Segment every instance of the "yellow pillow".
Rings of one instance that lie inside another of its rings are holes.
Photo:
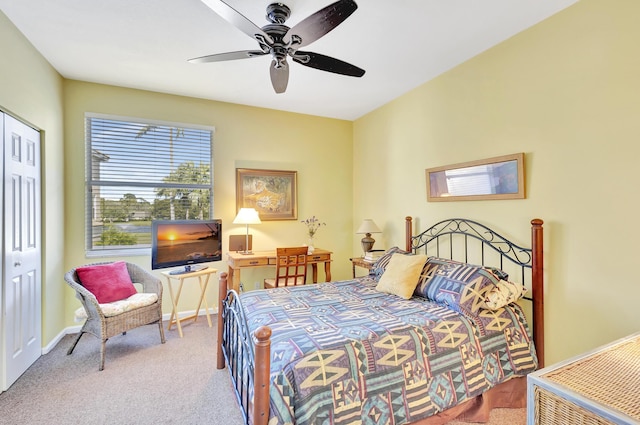
[[[427,259],[427,255],[413,255],[393,254],[386,269],[382,275],[376,287],[378,291],[396,295],[405,299],[410,299],[417,285],[424,265]]]

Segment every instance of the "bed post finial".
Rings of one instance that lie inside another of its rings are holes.
[[[536,218],[531,221],[532,255],[532,287],[533,309],[533,326],[534,342],[538,359],[539,368],[544,367],[544,298],[543,255],[543,219]]]
[[[412,240],[411,242],[412,234],[412,217],[410,216],[406,216],[405,219],[405,250],[409,252],[413,251],[412,250]]]
[[[270,403],[269,394],[270,372],[270,338],[273,331],[267,326],[262,326],[254,332],[255,342],[254,385],[254,400],[253,425],[264,425],[268,424]]]
[[[217,328],[218,335],[217,352],[217,369],[225,369],[225,359],[223,353],[222,347],[223,339],[223,302],[226,297],[227,293],[227,276],[228,276],[226,272],[221,272],[219,279],[218,311]]]

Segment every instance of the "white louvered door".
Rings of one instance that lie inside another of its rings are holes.
[[[40,173],[40,136],[39,132],[8,115],[4,114],[4,156],[3,161],[4,173],[4,190],[3,227],[4,253],[2,296],[2,357],[1,390],[7,390],[28,367],[40,357],[42,351],[41,322],[41,230]]]

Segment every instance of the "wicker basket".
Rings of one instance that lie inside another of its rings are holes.
[[[635,334],[601,348],[587,355],[576,358],[559,365],[544,369],[529,376],[529,406],[528,418],[529,424],[551,425],[580,424],[640,424],[640,338],[640,334]]]
[[[534,391],[535,403],[534,407],[535,411],[535,424],[556,425],[582,424],[585,425],[607,425],[615,423],[598,416],[594,413],[568,401],[541,387],[535,387]]]

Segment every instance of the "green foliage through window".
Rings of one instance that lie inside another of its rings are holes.
[[[133,245],[137,244],[137,239],[134,235],[118,229],[114,225],[110,225],[104,227],[100,236],[100,241],[99,245]]]

